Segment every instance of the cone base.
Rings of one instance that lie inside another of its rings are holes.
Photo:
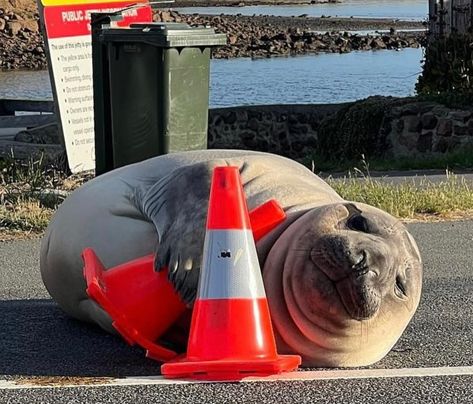
[[[297,355],[279,355],[275,358],[271,359],[241,360],[189,361],[185,358],[177,361],[167,363],[161,366],[161,372],[164,377],[168,379],[177,378],[183,378],[196,380],[217,381],[238,381],[246,377],[253,376],[262,377],[296,370],[301,363],[301,357]]]

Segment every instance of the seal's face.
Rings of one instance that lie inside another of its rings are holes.
[[[382,358],[396,342],[414,314],[420,298],[422,266],[418,248],[402,223],[384,212],[364,204],[345,202],[318,208],[308,212],[287,228],[270,251],[264,266],[264,278],[279,346],[284,350],[301,354],[305,365],[320,366],[357,366],[372,363]]]

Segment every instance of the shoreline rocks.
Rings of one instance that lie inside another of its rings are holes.
[[[399,29],[420,29],[423,25],[419,22],[405,22],[389,20],[347,19],[317,18],[301,16],[295,17],[224,15],[217,16],[180,14],[172,9],[155,10],[154,20],[166,22],[183,22],[193,25],[208,25],[214,27],[217,32],[226,33],[228,40],[227,45],[216,49],[213,54],[214,58],[250,57],[252,58],[314,54],[321,52],[344,53],[356,50],[368,50],[397,49],[422,46],[426,37],[425,32],[398,32]],[[23,10],[0,8],[0,70],[30,69],[35,70],[48,68],[45,48],[39,28],[39,17],[36,8]],[[364,30],[373,28],[387,30],[382,32],[364,35],[347,32],[354,29]]]
[[[221,6],[230,7],[238,7],[258,5],[307,5],[316,4],[339,3],[343,0],[280,0],[276,1],[272,0],[252,0],[248,1],[242,0],[176,0],[173,4],[174,7],[217,7]]]
[[[214,27],[216,31],[227,34],[228,41],[227,45],[216,49],[213,54],[213,58],[255,57],[288,56],[323,52],[332,53],[344,53],[357,50],[367,50],[400,49],[408,47],[416,48],[423,45],[426,35],[424,31],[406,32],[398,32],[395,27],[422,27],[421,23],[398,23],[388,20],[377,22],[379,28],[383,28],[388,31],[363,35],[338,29],[345,27],[353,28],[352,20],[342,19],[292,17],[225,15],[216,16],[202,15],[184,15],[172,10],[155,12],[154,21],[165,22],[184,22],[192,26],[205,25]],[[366,23],[373,24],[373,20],[356,20],[361,27],[366,28]]]
[[[45,69],[47,66],[46,56],[42,38],[38,26],[39,14],[13,12],[0,7],[0,69],[4,70],[21,69]]]
[[[288,56],[320,53],[318,52],[337,53],[345,53],[357,50],[363,51],[388,49],[417,48],[423,45],[426,36],[424,32],[399,32],[384,19],[380,24],[389,31],[364,35],[353,33],[336,31],[326,21],[320,22],[321,18],[290,17],[258,16],[251,17],[239,15],[234,16],[226,15],[215,16],[201,15],[185,15],[171,10],[157,12],[154,17],[155,21],[164,22],[184,22],[190,25],[208,25],[214,27],[216,31],[227,34],[228,41],[226,46],[217,48],[213,53],[214,59],[241,57],[249,57],[253,58],[279,56]],[[324,26],[332,29],[324,32]],[[335,23],[343,23],[338,18]]]

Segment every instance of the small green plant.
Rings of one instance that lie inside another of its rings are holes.
[[[428,44],[425,51],[423,71],[416,85],[416,91],[420,94],[435,94],[459,92],[464,93],[469,93],[473,92],[473,36],[471,33],[465,34],[459,34],[453,33],[443,38],[438,38]]]

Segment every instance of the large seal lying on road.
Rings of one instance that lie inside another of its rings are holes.
[[[170,278],[182,298],[191,305],[195,297],[204,238],[211,175],[215,166],[230,165],[239,166],[249,208],[254,208],[272,198],[276,198],[288,215],[286,221],[258,242],[257,247],[279,352],[301,354],[305,366],[353,366],[366,365],[379,360],[392,348],[412,317],[419,303],[422,279],[422,265],[418,249],[412,237],[400,222],[384,212],[364,204],[344,201],[330,186],[300,164],[279,156],[256,152],[215,150],[172,154],[158,157],[112,171],[87,183],[73,193],[61,206],[50,223],[42,244],[41,257],[41,271],[44,282],[51,295],[67,313],[79,319],[95,322],[107,330],[112,330],[109,318],[96,304],[87,298],[82,271],[81,251],[86,247],[93,247],[107,268],[153,252],[158,255],[157,266],[168,265]]]

